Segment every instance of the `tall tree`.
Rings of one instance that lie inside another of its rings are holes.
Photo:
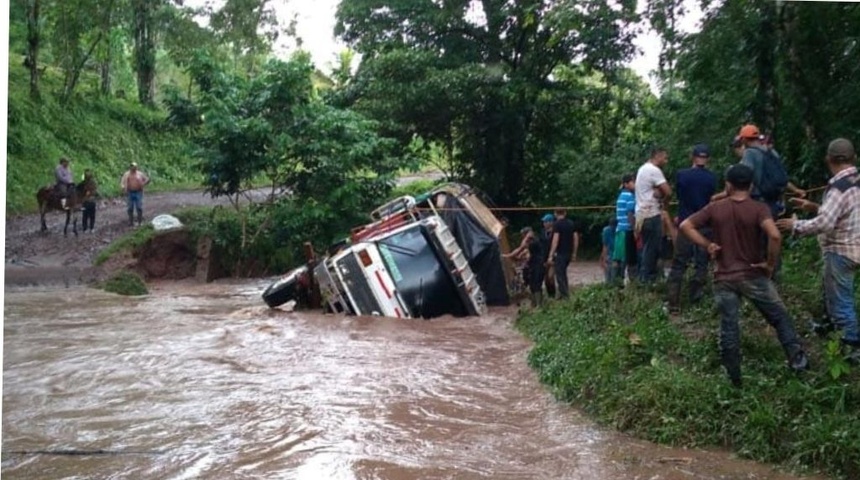
[[[270,0],[226,0],[223,6],[211,15],[210,22],[220,41],[230,49],[234,57],[234,62],[243,64],[244,69],[248,72],[253,72],[264,55],[269,53],[273,41],[277,39],[278,34],[277,25],[277,17],[270,4]]]
[[[611,75],[632,53],[632,31],[626,26],[637,18],[634,1],[515,0],[450,0],[438,2],[427,0],[343,0],[338,8],[336,32],[364,57],[358,76],[374,72],[373,64],[409,57],[408,50],[421,57],[426,73],[417,78],[418,82],[437,89],[423,91],[408,84],[393,85],[390,77],[378,77],[376,81],[387,82],[388,90],[385,94],[392,102],[409,98],[421,103],[403,104],[404,124],[414,126],[414,133],[442,142],[452,139],[455,146],[452,150],[468,164],[467,178],[503,204],[519,204],[526,181],[527,141],[532,131],[536,105],[540,94],[553,86],[551,75],[556,67],[578,62]],[[356,80],[353,90],[355,100],[371,92],[373,80]],[[407,82],[416,82],[407,75],[394,74]],[[399,68],[415,70],[401,61]],[[428,119],[438,120],[430,126]],[[409,95],[398,99],[397,94]]]
[[[35,99],[40,98],[39,79],[40,75],[39,66],[39,56],[41,44],[41,28],[42,16],[41,14],[42,0],[26,0],[27,26],[27,53],[25,62],[30,74],[29,88],[30,86],[30,96]]]
[[[134,66],[137,76],[138,98],[141,105],[154,106],[156,69],[156,36],[155,11],[161,6],[162,0],[131,0],[133,15],[132,28],[134,44]]]

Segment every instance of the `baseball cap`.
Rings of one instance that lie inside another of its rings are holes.
[[[753,180],[753,171],[749,166],[742,164],[734,164],[727,169],[725,177],[727,182],[737,186],[746,186],[751,184]]]
[[[692,156],[697,157],[710,157],[710,150],[708,145],[703,143],[699,143],[701,144],[696,144],[693,148],[692,152]]]
[[[555,219],[554,215],[550,213],[546,213],[542,218],[542,222],[553,222],[556,220]]]
[[[131,162],[130,166],[132,167],[136,167],[138,166],[137,162]]]
[[[739,132],[738,136],[745,139],[760,138],[761,136],[760,132],[757,126],[753,124],[747,124],[742,127]]]
[[[838,138],[830,142],[827,151],[827,155],[832,158],[841,158],[846,160],[850,160],[854,158],[856,154],[853,144],[849,140],[842,138]]]

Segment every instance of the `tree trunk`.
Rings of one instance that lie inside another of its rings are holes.
[[[100,94],[104,96],[110,96],[112,88],[111,68],[112,69],[111,58],[106,58],[101,62],[100,69]]]
[[[30,96],[35,99],[40,98],[39,81],[40,73],[38,69],[38,59],[40,44],[40,12],[41,0],[29,0],[27,4],[27,23],[28,31],[27,36],[28,48],[25,63],[29,69],[30,75]]]
[[[755,118],[761,129],[772,133],[777,123],[776,87],[775,83],[776,77],[776,53],[777,41],[776,6],[770,2],[762,2],[760,6],[761,10],[761,21],[759,29],[758,55],[756,59],[756,67],[758,82],[756,100],[756,104],[754,108]]]
[[[102,96],[110,96],[112,88],[112,80],[111,76],[112,70],[113,36],[111,33],[113,23],[113,2],[110,2],[106,13],[102,30],[102,34],[106,37],[104,48],[105,53],[102,58],[99,65],[100,75],[100,86],[99,91]]]
[[[156,68],[155,61],[155,37],[153,17],[154,2],[147,0],[134,0],[133,4],[134,12],[133,32],[135,68],[137,76],[138,97],[141,104],[149,106],[154,106]]]
[[[64,102],[70,99],[75,89],[80,78],[80,75],[88,59],[89,59],[102,37],[100,32],[88,50],[77,64],[72,65],[72,69],[66,72],[64,83],[64,89],[62,98]]]
[[[800,99],[803,110],[802,115],[804,130],[807,140],[813,144],[818,144],[818,131],[815,120],[817,116],[814,90],[804,73],[802,62],[798,53],[798,47],[794,37],[796,28],[797,14],[795,4],[787,3],[782,6],[782,20],[781,25],[787,52],[789,78],[793,87],[793,91],[797,93]]]

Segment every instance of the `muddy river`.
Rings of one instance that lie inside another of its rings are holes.
[[[725,453],[664,448],[602,429],[571,407],[555,402],[525,363],[530,344],[512,327],[514,309],[497,310],[483,318],[406,321],[382,318],[353,318],[268,310],[258,298],[267,281],[202,285],[182,283],[156,285],[150,295],[135,300],[77,286],[41,289],[14,287],[6,289],[5,303],[2,441],[2,475],[4,479],[563,479],[792,479],[767,465],[738,460]]]

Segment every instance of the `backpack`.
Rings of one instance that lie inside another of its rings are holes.
[[[769,201],[776,201],[782,196],[786,189],[788,182],[788,175],[780,157],[771,150],[753,147],[762,152],[761,178],[758,185],[756,186],[762,198]]]

